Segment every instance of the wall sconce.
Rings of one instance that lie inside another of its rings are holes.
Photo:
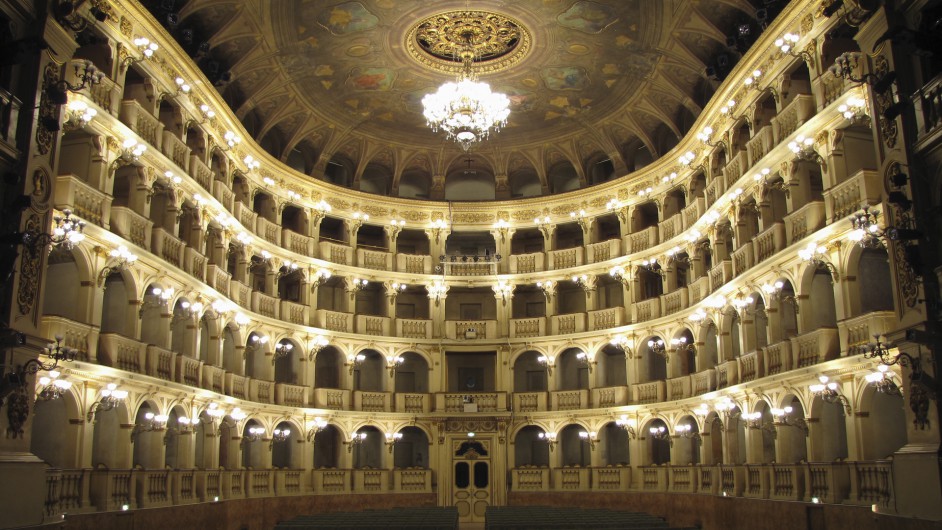
[[[252,172],[257,171],[260,167],[260,161],[256,159],[251,155],[246,155],[243,160],[247,168],[247,172]],[[272,183],[268,185],[274,185],[274,180],[267,177]]]
[[[714,406],[715,410],[721,415],[721,421],[727,430],[732,427],[732,421],[740,418],[742,414],[733,401],[729,398],[725,398],[719,402]]]
[[[204,118],[204,121],[210,121],[214,119],[216,114],[214,110],[210,106],[206,104],[200,104],[199,109]]]
[[[557,442],[557,433],[553,432],[542,432],[538,434],[539,439],[547,443],[551,452],[554,450]]]
[[[163,414],[155,414],[152,412],[147,412],[141,422],[135,424],[131,431],[130,435],[132,444],[135,442],[136,438],[140,433],[147,432],[156,432],[164,429],[168,420],[168,416]]]
[[[911,369],[908,393],[910,397],[910,407],[915,414],[914,425],[919,429],[926,429],[929,425],[928,413],[930,400],[938,399],[935,389],[935,381],[933,377],[925,373],[921,366],[921,357],[915,357],[905,352],[898,351],[894,352],[877,337],[876,342],[861,347],[865,359],[879,358],[881,365],[891,366],[897,364]],[[922,337],[926,333],[908,329],[906,339],[924,344],[928,342],[927,337]],[[888,379],[890,375],[883,375],[884,379]]]
[[[137,49],[140,55],[137,58],[129,54],[122,60],[122,66],[126,68],[135,63],[146,60],[152,59],[155,53],[159,48],[158,44],[144,37],[137,37],[132,42]]]
[[[191,303],[183,299],[179,304],[179,311],[175,307],[172,323],[176,323],[182,321],[186,321],[191,319],[195,316],[200,316],[205,306],[200,302]]]
[[[404,360],[403,356],[393,355],[387,355],[386,358],[387,368],[389,371],[390,377],[394,377],[395,374],[398,367],[403,364]]]
[[[883,241],[884,231],[879,225],[879,211],[871,211],[868,206],[864,206],[861,212],[855,213],[850,219],[852,226],[852,230],[848,236],[851,241],[856,243],[863,248],[879,248],[883,246]]]
[[[355,278],[351,281],[347,281],[347,291],[351,294],[355,294],[364,288],[369,284],[368,280],[360,278]]]
[[[609,275],[614,279],[622,283],[626,287],[630,285],[631,280],[627,271],[623,266],[616,266],[609,270]]]
[[[851,410],[850,404],[846,397],[840,393],[840,385],[836,382],[830,381],[828,376],[822,375],[818,377],[819,383],[815,384],[809,385],[809,390],[815,397],[819,397],[825,402],[831,404],[839,403],[843,405],[847,414],[850,414]]]
[[[555,364],[555,357],[542,355],[537,358],[537,361],[546,369],[548,374],[552,375],[552,370]]]
[[[762,70],[756,69],[744,80],[744,85],[748,88],[752,88],[757,90],[761,90],[760,89],[758,82],[761,78],[763,74]]]
[[[667,356],[665,341],[660,338],[655,338],[647,341],[647,345],[649,350],[653,353],[661,356],[666,358]]]
[[[693,430],[693,425],[689,423],[684,424],[680,424],[675,427],[675,432],[677,436],[683,438],[692,440],[698,443],[702,441],[702,438],[699,432]]]
[[[130,251],[126,246],[122,245],[116,249],[112,249],[108,254],[111,262],[101,270],[98,277],[98,286],[101,287],[109,276],[117,272],[126,270],[133,266],[138,259],[138,256]]]
[[[611,339],[609,343],[614,347],[620,350],[625,354],[626,358],[631,359],[633,356],[632,343],[630,339],[624,335],[620,334],[615,336]]]
[[[238,407],[235,407],[229,415],[235,422],[240,422],[246,418],[247,414]]]
[[[736,310],[737,312],[742,313],[754,314],[756,310],[754,307],[750,308],[755,301],[755,299],[751,295],[743,298],[738,296],[730,301],[730,302]]]
[[[182,77],[178,76],[174,80],[177,87],[177,93],[185,95],[190,93],[191,89],[191,85],[185,81]]]
[[[440,243],[442,232],[448,230],[448,223],[442,219],[436,219],[429,224],[429,229],[436,244]]]
[[[353,446],[358,446],[366,440],[367,436],[367,432],[357,432],[352,435],[349,441],[342,442],[347,446],[348,453],[352,451]]]
[[[694,414],[702,418],[704,418],[709,415],[710,411],[709,406],[703,403],[695,409],[693,411]]]
[[[50,370],[47,376],[40,377],[38,382],[41,387],[36,396],[36,401],[49,401],[58,399],[71,388],[72,383],[60,378],[61,372],[54,370]]]
[[[115,169],[137,162],[147,149],[147,145],[132,138],[127,138],[122,144],[122,150],[118,156],[112,164],[112,168]]]
[[[404,227],[406,225],[406,221],[402,219],[391,219],[387,227],[387,230],[392,238],[396,237]]]
[[[661,425],[662,426],[653,426],[649,428],[649,432],[650,436],[653,440],[661,441],[665,440],[669,442],[670,446],[673,446],[673,439],[668,431],[665,426]]]
[[[237,312],[234,317],[236,324],[241,327],[246,326],[252,322],[251,318],[241,312]]]
[[[510,223],[503,219],[499,219],[492,225],[492,229],[496,231],[499,235],[501,242],[505,242],[510,228]]]
[[[80,63],[75,64],[74,69],[77,85],[61,79],[54,84],[45,86],[46,95],[53,104],[60,105],[67,104],[68,98],[67,92],[72,92],[76,93],[100,83],[104,76],[91,61],[85,61]]]
[[[873,87],[874,91],[879,94],[885,93],[896,80],[897,76],[896,71],[890,71],[886,73],[881,77],[875,74],[867,73],[860,75],[855,75],[855,71],[857,71],[860,64],[860,60],[865,56],[860,52],[845,52],[837,57],[833,65],[828,68],[828,72],[836,77],[846,79],[854,83],[865,83]]]
[[[878,364],[877,371],[866,374],[865,379],[868,384],[873,384],[878,392],[888,395],[901,397],[902,393],[898,385],[892,379],[894,375],[886,364]]]
[[[312,420],[308,420],[305,425],[308,429],[306,436],[306,441],[314,443],[317,433],[322,431],[329,425],[328,421],[320,417],[316,417]]]
[[[547,214],[542,217],[535,217],[534,222],[538,228],[546,239],[550,238],[552,227],[552,223],[551,219]]]
[[[799,250],[798,253],[800,259],[812,265],[817,269],[825,270],[829,272],[835,282],[839,281],[839,275],[834,265],[827,261],[827,246],[821,245],[811,242],[804,248]]]
[[[300,270],[299,264],[289,259],[284,259],[282,265],[276,273],[276,280],[290,275]]]
[[[309,360],[313,361],[315,357],[321,350],[329,345],[329,340],[322,335],[317,335],[314,339],[310,341]]]
[[[689,167],[693,163],[696,158],[696,154],[692,151],[688,151],[679,157],[678,161],[681,165],[685,167]]]
[[[232,131],[228,130],[223,134],[223,139],[226,145],[227,146],[222,148],[225,150],[232,148],[241,143],[241,138]]]
[[[589,373],[591,374],[593,370],[593,366],[595,362],[594,358],[590,356],[587,352],[580,352],[576,354],[576,359],[582,364],[587,367]]]
[[[722,115],[726,115],[730,113],[735,106],[737,101],[731,99],[719,109]]]
[[[763,426],[762,420],[763,416],[761,412],[755,411],[754,412],[742,413],[741,416],[742,419],[745,423],[746,428],[753,429],[761,429]]]
[[[268,342],[269,342],[270,338],[266,335],[252,334],[249,339],[244,350],[246,355],[259,353]]]
[[[682,336],[680,337],[676,337],[671,339],[670,343],[672,349],[679,353],[692,353],[696,351],[695,345],[691,343],[688,343],[688,340],[686,336]]]
[[[541,291],[546,299],[550,299],[555,293],[556,282],[550,280],[545,281],[538,281],[536,284],[537,288]]]
[[[766,283],[762,285],[761,289],[773,300],[777,300],[784,304],[786,303],[792,305],[798,314],[799,308],[796,297],[792,294],[788,294],[784,292],[784,281],[779,280],[772,284]]]
[[[111,411],[117,407],[120,402],[127,398],[128,394],[127,390],[120,390],[115,383],[109,383],[106,388],[101,390],[99,399],[92,404],[86,416],[86,421],[96,421],[99,413]]]
[[[788,143],[788,147],[795,155],[798,160],[814,162],[824,165],[824,159],[817,152],[814,147],[814,139],[800,134],[796,139]]]
[[[391,454],[396,443],[402,439],[403,435],[401,432],[391,433],[386,432],[385,435],[385,443],[387,446],[389,453]]]
[[[449,287],[441,280],[435,280],[433,283],[426,286],[428,292],[428,296],[434,303],[436,307],[446,298]]]
[[[269,444],[269,450],[272,450],[275,443],[282,443],[287,442],[290,438],[291,432],[290,428],[279,429],[278,427],[273,430],[273,434]]]
[[[584,209],[580,209],[578,212],[574,211],[570,211],[569,215],[571,220],[577,222],[580,227],[584,230],[588,230],[588,226],[589,226],[586,212]]]
[[[197,424],[201,422],[200,418],[196,417],[192,418],[192,419],[185,416],[181,416],[177,418],[177,425],[166,425],[166,432],[163,438],[164,445],[167,445],[172,438],[179,435],[191,434]]]
[[[349,367],[349,372],[352,376],[354,370],[358,369],[361,364],[365,361],[366,357],[364,354],[351,354],[347,356],[346,363]]]
[[[667,250],[666,254],[668,258],[669,265],[675,263],[684,264],[688,264],[690,261],[689,255],[687,254],[686,250],[678,246],[676,246]]]
[[[790,405],[783,408],[772,408],[770,411],[773,417],[773,424],[776,426],[789,426],[797,428],[804,432],[806,436],[808,433],[808,425],[804,418],[797,417],[792,414],[794,410]]]
[[[276,360],[283,358],[287,358],[291,353],[293,349],[293,344],[289,342],[280,342],[275,345],[273,356],[272,359],[272,364],[274,364]]]
[[[637,433],[634,424],[634,420],[628,419],[626,415],[622,415],[621,417],[615,420],[616,426],[626,431],[629,439],[637,439]]]
[[[579,434],[580,439],[589,444],[591,450],[595,451],[595,447],[598,441],[598,433],[595,431],[580,431]]]
[[[352,231],[355,232],[361,227],[364,222],[370,219],[370,215],[361,211],[357,210],[352,214],[353,220],[350,225]]]
[[[663,270],[658,262],[657,257],[643,260],[639,266],[640,268],[658,275],[659,276],[663,276]]]
[[[711,147],[715,146],[710,140],[714,131],[711,126],[704,126],[701,132],[697,133],[697,139],[703,143]]]
[[[321,286],[330,279],[332,275],[331,271],[325,268],[318,269],[313,278],[315,286]]]
[[[495,297],[501,301],[503,306],[506,306],[508,301],[512,300],[514,293],[515,285],[509,283],[505,280],[499,280],[497,284],[491,287],[495,294]]]
[[[857,97],[850,97],[846,102],[838,107],[838,111],[842,114],[844,118],[848,120],[853,124],[859,124],[868,122],[870,117],[867,113],[867,103],[865,99]]]
[[[332,209],[331,205],[324,200],[319,200],[314,206],[313,221],[315,224],[323,220],[326,215],[330,213]]]
[[[789,32],[785,34],[774,42],[774,44],[782,53],[790,56],[802,58],[805,62],[814,65],[814,58],[806,51],[794,51],[794,47],[800,39],[800,36]]]
[[[573,275],[570,280],[575,283],[587,293],[595,289],[595,278],[584,274],[581,275]]]
[[[266,432],[266,428],[259,426],[254,426],[248,428],[245,434],[244,434],[240,443],[240,446],[244,448],[246,444],[252,443],[264,439]]]
[[[66,120],[64,123],[65,130],[74,130],[83,128],[92,121],[97,114],[97,110],[88,105],[86,102],[79,100],[71,100],[66,107]]]
[[[139,311],[139,316],[143,316],[144,312],[149,308],[163,309],[167,307],[169,301],[173,296],[176,291],[172,288],[163,289],[159,287],[153,287],[150,292],[151,296],[145,296]]]

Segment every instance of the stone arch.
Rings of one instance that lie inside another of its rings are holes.
[[[378,392],[384,392],[386,389],[386,369],[387,363],[384,355],[372,347],[364,348],[355,353],[356,360],[353,371],[353,388],[355,391]]]
[[[137,327],[133,320],[133,309],[129,304],[136,299],[136,286],[130,271],[124,270],[108,274],[103,283],[104,291],[102,305],[101,334],[112,333],[126,337],[133,338]]]
[[[625,355],[623,351],[609,343],[605,343],[599,349],[595,356],[596,363],[596,382],[598,386],[605,387],[619,387],[628,385],[627,367]]]
[[[906,403],[900,392],[879,392],[874,384],[866,383],[861,385],[859,396],[856,402],[860,404],[856,420],[858,424],[857,434],[859,438],[860,448],[860,459],[869,461],[888,459],[907,442],[907,428],[904,408]]]
[[[289,337],[283,337],[278,340],[275,348],[276,356],[273,360],[273,375],[275,383],[285,383],[294,385],[298,385],[302,384],[303,376],[302,372],[304,349],[298,341]]]
[[[720,350],[720,344],[719,331],[712,319],[704,319],[700,324],[698,333],[699,339],[697,342],[697,366],[700,371],[715,367],[720,360],[719,354]]]
[[[170,347],[171,351],[195,358],[198,354],[196,350],[198,339],[198,330],[195,324],[195,319],[200,316],[193,308],[193,304],[186,297],[180,296],[173,305],[173,309],[170,324]]]
[[[397,440],[393,449],[393,467],[402,469],[413,468],[427,468],[430,462],[429,453],[430,438],[428,433],[424,429],[419,426],[407,426],[402,428],[397,432],[403,436]]]
[[[272,354],[272,351],[274,346],[269,336],[256,331],[251,331],[246,338],[244,346],[245,358],[245,376],[260,379],[270,380],[271,367],[269,358]]]
[[[894,311],[894,298],[892,289],[889,257],[885,247],[873,248],[863,248],[858,245],[853,245],[850,249],[845,267],[848,284],[846,291],[850,316],[854,317],[877,311]]]
[[[90,271],[83,253],[76,248],[68,249],[54,247],[49,254],[45,274],[45,281],[42,305],[42,315],[54,315],[78,322],[88,322],[87,300],[86,289],[83,285],[92,282]]]
[[[585,426],[580,423],[570,423],[561,428],[557,435],[558,444],[557,448],[560,452],[560,456],[561,462],[564,467],[586,467],[591,465],[591,449],[587,440],[582,433],[587,433],[592,432]]]
[[[370,424],[363,424],[355,430],[354,435],[360,437],[360,441],[354,444],[352,449],[354,469],[383,469],[383,454],[386,452],[384,447],[385,435],[378,426]]]
[[[626,466],[630,464],[630,449],[629,451],[630,437],[628,431],[614,421],[609,421],[600,427],[598,434],[598,446],[597,450],[601,451],[600,457],[602,465],[613,466]]]
[[[539,426],[530,424],[522,426],[512,433],[511,437],[514,448],[514,458],[512,467],[516,468],[539,467],[548,467],[550,462],[550,452],[549,445],[545,437],[545,431]]]
[[[223,326],[222,335],[222,365],[223,369],[236,375],[241,376],[245,374],[244,348],[241,337],[241,330],[237,323],[231,322]]]
[[[267,451],[266,442],[272,433],[266,428],[261,420],[257,418],[249,417],[244,420],[241,427],[239,446],[241,454],[241,464],[244,469],[263,469],[265,466],[265,460],[263,451]],[[264,431],[260,434],[253,434],[251,429],[261,429]]]
[[[341,451],[345,438],[341,429],[337,426],[333,424],[328,424],[316,433],[313,440],[313,464],[315,469],[322,468],[339,468]]]
[[[807,461],[808,457],[807,444],[808,426],[805,420],[805,408],[799,396],[789,393],[784,396],[781,401],[781,410],[776,411],[780,417],[775,418],[778,448],[776,460],[780,463],[793,463]]]
[[[638,437],[642,440],[642,465],[657,465],[666,464],[671,462],[671,448],[672,444],[671,437],[672,433],[667,421],[661,418],[654,416],[643,423]],[[652,429],[656,429],[663,434],[656,438]]]
[[[303,468],[303,456],[302,452],[303,444],[300,443],[305,434],[300,425],[289,419],[284,419],[279,421],[274,425],[274,429],[278,429],[281,436],[272,439],[271,445],[272,463],[272,468],[291,469],[299,469]],[[289,434],[285,437],[284,433],[287,430]],[[272,430],[273,437],[276,430]]]
[[[120,427],[130,422],[129,412],[125,400],[120,400],[116,406],[110,410],[97,409],[92,416],[93,426],[91,464],[93,468],[118,469],[127,468],[131,465],[130,441],[127,431]]]
[[[338,348],[333,345],[328,345],[323,348],[315,355],[314,362],[314,388],[332,388],[339,389],[343,387],[343,379],[342,372],[344,365],[345,358]]]
[[[691,375],[697,372],[698,368],[697,363],[697,349],[692,331],[687,327],[682,327],[674,333],[666,347],[668,347],[668,363],[671,370],[671,377],[677,377]]]
[[[62,392],[58,399],[37,399],[34,405],[32,423],[34,435],[30,437],[30,451],[43,460],[51,467],[61,469],[75,469],[85,466],[80,462],[79,449],[79,441],[83,424],[71,421],[83,419],[75,386]]]
[[[810,460],[820,462],[831,462],[846,459],[848,455],[847,420],[847,412],[843,403],[839,401],[831,403],[824,400],[819,396],[815,396],[811,403],[809,418],[810,427],[809,434],[811,446]]]
[[[589,355],[585,348],[577,347],[568,347],[559,353],[555,361],[557,385],[557,390],[581,390],[589,388]]]
[[[699,424],[697,420],[694,416],[688,414],[679,418],[674,428],[675,432],[677,433],[671,455],[673,463],[681,465],[698,465],[701,461],[701,451],[702,437]]]
[[[398,393],[427,393],[429,390],[429,379],[430,363],[428,358],[424,353],[417,351],[411,350],[401,353],[402,363],[397,366],[395,374],[393,390]]]
[[[665,355],[668,344],[660,335],[655,334],[644,338],[638,343],[639,369],[639,382],[646,382],[666,380],[668,375],[667,370],[667,359]],[[655,353],[655,349],[659,349],[663,346],[665,354]]]

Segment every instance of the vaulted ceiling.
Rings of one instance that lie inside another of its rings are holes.
[[[462,156],[461,147],[428,128],[422,115],[421,98],[454,77],[431,66],[414,52],[414,27],[423,19],[442,12],[471,9],[495,13],[518,22],[528,36],[527,48],[510,67],[490,68],[482,62],[481,79],[512,99],[507,127],[472,149],[504,173],[522,157],[539,172],[563,158],[582,168],[592,156],[610,157],[617,172],[633,168],[632,153],[645,148],[653,157],[662,156],[691,125],[716,85],[704,73],[717,54],[728,50],[727,38],[741,22],[753,20],[757,9],[747,0],[481,0],[473,2],[423,0],[191,0],[177,3],[174,28],[189,28],[204,44],[181,41],[216,84],[252,136],[273,155],[284,160],[299,146],[320,159],[342,154],[360,166],[369,161],[399,173],[417,164],[436,175]],[[160,7],[150,6],[155,15],[162,16]]]

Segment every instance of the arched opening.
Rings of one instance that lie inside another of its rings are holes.
[[[776,461],[776,432],[768,403],[763,400],[759,400],[756,404],[753,411],[753,415],[749,422],[749,426],[753,433],[753,447],[755,448],[757,459],[759,463],[769,464]]]
[[[263,451],[267,451],[266,443],[267,431],[258,421],[251,419],[246,421],[242,430],[240,443],[241,453],[241,464],[243,468],[250,469],[264,469],[265,465]]]
[[[285,383],[295,385],[300,384],[301,376],[301,356],[303,352],[302,348],[296,343],[289,339],[282,339],[275,345],[274,370],[274,381],[277,383]]]
[[[243,348],[237,348],[236,334],[238,331],[238,327],[235,323],[230,323],[223,329],[223,346],[222,350],[223,362],[223,367],[226,371],[234,374],[240,376],[244,374]]]
[[[82,290],[79,270],[72,252],[55,248],[49,253],[47,264],[42,309],[43,315],[56,315],[71,320],[80,322],[84,320],[85,314],[79,300],[79,294]]]
[[[176,353],[180,353],[189,357],[194,357],[194,348],[196,344],[196,328],[194,324],[194,317],[195,313],[190,302],[184,298],[180,298],[175,302],[170,325],[171,341],[171,350]]]
[[[160,347],[165,347],[166,330],[164,324],[166,320],[162,317],[167,310],[167,301],[164,297],[168,294],[167,290],[156,284],[150,284],[143,295],[143,301],[139,312],[141,335],[141,342]],[[172,295],[172,289],[168,293]]]
[[[606,344],[596,355],[596,361],[597,363],[596,372],[599,385],[603,387],[618,387],[627,385],[627,367],[625,353],[621,350],[610,344]]]
[[[398,432],[403,436],[395,442],[393,453],[393,466],[400,469],[419,468],[427,468],[429,463],[429,442],[427,434],[419,427],[405,427]]]
[[[159,410],[149,402],[145,402],[139,408],[136,414],[130,438],[133,450],[132,455],[132,467],[147,469],[162,469],[164,465],[163,458],[164,454],[163,440],[164,430],[169,417],[160,415]]]
[[[542,195],[543,191],[541,181],[536,171],[528,168],[511,173],[508,178],[511,192],[511,198],[537,197]]]
[[[181,406],[176,406],[170,411],[166,424],[166,431],[163,437],[164,449],[164,467],[170,469],[183,469],[193,467],[190,457],[193,453],[192,438],[190,434],[194,425],[200,421],[196,417],[192,423]]]
[[[889,260],[887,252],[884,246],[876,249],[865,249],[860,253],[857,272],[857,286],[859,294],[859,310],[853,314],[855,316],[877,311],[893,311],[894,309]]]
[[[660,221],[658,207],[656,203],[652,201],[649,201],[636,205],[631,218],[631,232],[634,233],[642,231],[648,228],[657,226]]]
[[[544,357],[540,352],[534,351],[528,351],[518,356],[515,361],[513,367],[514,383],[514,392],[543,392],[547,390],[548,379],[546,371],[545,365],[539,361],[540,357]]]
[[[333,425],[328,425],[316,432],[313,442],[313,460],[315,469],[328,468],[335,468],[339,467],[340,455],[340,451],[343,444],[342,435],[338,428]]]
[[[396,367],[394,385],[394,391],[398,393],[427,393],[429,388],[428,383],[429,367],[425,358],[419,354],[414,352],[406,352],[401,355],[403,361]]]
[[[793,395],[789,394],[782,401],[782,410],[775,411],[776,417],[774,418],[778,442],[778,450],[777,461],[781,463],[794,463],[807,461],[807,448],[808,426],[805,419],[805,411],[799,399]]]
[[[644,436],[644,453],[642,465],[661,465],[671,463],[672,435],[671,430],[663,420],[656,418],[647,423],[642,429],[641,436]]]
[[[315,388],[325,388],[340,389],[342,378],[341,371],[344,365],[344,359],[341,353],[334,346],[327,346],[319,351],[315,357],[314,376],[314,384]]]
[[[581,188],[581,182],[575,167],[568,161],[560,161],[551,166],[547,174],[547,179],[551,189],[551,193],[556,194],[579,189]]]
[[[427,171],[423,170],[413,170],[405,170],[399,179],[398,190],[398,196],[403,198],[428,199],[431,186],[431,177]]]
[[[356,166],[352,161],[341,155],[335,155],[330,158],[324,170],[324,180],[342,187],[349,187],[353,180],[355,173]]]
[[[680,418],[675,429],[676,435],[673,448],[673,463],[683,465],[698,465],[701,461],[701,453],[700,449],[702,441],[698,423],[693,416],[687,415]]]
[[[557,380],[558,386],[557,390],[580,390],[589,388],[589,373],[588,354],[577,348],[568,348],[559,354],[556,360]]]
[[[883,392],[877,390],[871,383],[863,392],[863,401],[870,414],[859,418],[862,423],[863,436],[862,460],[880,460],[889,458],[907,442],[907,428],[904,410],[905,402],[903,397],[895,386],[897,391]]]
[[[626,466],[630,464],[630,453],[629,449],[630,439],[628,431],[614,422],[607,422],[599,432],[599,437],[598,448],[601,452],[601,464],[608,466]]]
[[[670,362],[672,370],[672,377],[679,377],[694,374],[697,370],[697,351],[692,332],[689,329],[685,328],[672,338],[669,345],[670,349]]]
[[[548,467],[550,454],[549,446],[545,438],[545,433],[540,427],[529,425],[520,429],[515,436],[513,441],[514,449],[514,468],[540,467]]]
[[[127,337],[131,336],[129,325],[129,303],[131,299],[124,279],[120,273],[113,273],[108,276],[104,283],[104,291],[102,307],[101,334],[112,333]]]
[[[640,366],[639,382],[661,381],[667,379],[667,353],[666,349],[668,346],[661,336],[652,336],[642,340],[639,346]]]
[[[271,367],[265,365],[271,355],[271,349],[270,338],[266,335],[262,335],[253,331],[249,335],[244,346],[245,358],[245,373],[246,377],[261,379],[269,379],[269,370]]]
[[[380,353],[375,350],[369,349],[361,350],[357,355],[357,362],[355,365],[353,375],[353,389],[358,391],[377,392],[383,392],[385,389],[385,370],[386,364],[385,359]]]
[[[207,365],[215,366],[219,366],[219,342],[218,337],[214,338],[209,315],[208,313],[202,316],[199,321],[199,355],[198,359]]]
[[[370,163],[364,170],[360,178],[360,191],[384,195],[388,195],[390,185],[392,178],[390,170],[382,165]]]
[[[711,321],[705,321],[701,328],[702,339],[701,344],[697,349],[698,365],[699,370],[706,370],[714,367],[718,364],[719,341],[718,331],[716,325]]]
[[[102,467],[108,469],[116,469],[127,468],[129,461],[129,440],[127,434],[121,427],[122,423],[127,423],[129,415],[123,399],[113,408],[96,407],[92,417],[94,425],[93,429],[92,452],[91,464],[93,468]]]
[[[384,446],[385,436],[379,429],[373,426],[363,426],[354,434],[352,451],[353,455],[353,469],[379,469],[383,468],[383,454],[385,450]]]
[[[75,398],[71,391],[66,390],[56,399],[36,399],[32,421],[32,430],[33,434],[30,438],[30,451],[43,460],[52,468],[65,469],[73,469],[77,467],[78,431],[80,427],[70,422],[71,417],[78,414],[78,408],[75,402]]]
[[[303,435],[296,426],[286,421],[278,423],[272,433],[271,449],[272,459],[272,467],[278,469],[299,469],[303,467],[303,457],[301,451],[303,444],[299,443]]]
[[[812,450],[811,459],[818,462],[832,462],[842,459],[846,459],[848,455],[848,447],[845,406],[842,401],[827,402],[818,395],[811,404],[812,415],[810,436]]]
[[[583,426],[576,424],[569,424],[560,431],[558,437],[559,441],[558,448],[561,452],[561,459],[563,467],[587,467],[591,465],[591,447],[589,441],[589,433]]]

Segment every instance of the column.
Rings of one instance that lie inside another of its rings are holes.
[[[448,286],[440,281],[435,281],[437,283],[425,286],[429,291],[431,301],[430,306],[430,315],[433,327],[433,338],[444,338],[445,302],[447,296]]]
[[[516,285],[501,281],[492,287],[495,294],[496,304],[496,316],[498,324],[498,337],[509,337],[510,320],[512,316],[512,299]]]
[[[362,220],[354,220],[346,219],[343,221],[347,236],[347,242],[351,249],[355,260],[356,258],[356,254],[358,231],[362,224]]]
[[[439,257],[445,254],[446,241],[450,233],[450,229],[446,227],[441,228],[431,228],[424,230],[429,240],[430,253],[433,263],[433,267],[439,263]]]
[[[396,336],[396,302],[399,291],[393,287],[393,281],[385,281],[383,285],[386,301],[386,315],[390,321],[390,328],[394,336]]]
[[[504,227],[496,228],[490,231],[495,240],[496,246],[496,253],[502,257],[497,266],[498,273],[507,274],[511,271],[509,267],[510,262],[511,246],[512,239],[515,229]]]
[[[587,314],[592,311],[598,309],[598,300],[596,287],[597,285],[597,277],[593,275],[587,275],[582,287],[585,293],[586,299],[586,310]]]

